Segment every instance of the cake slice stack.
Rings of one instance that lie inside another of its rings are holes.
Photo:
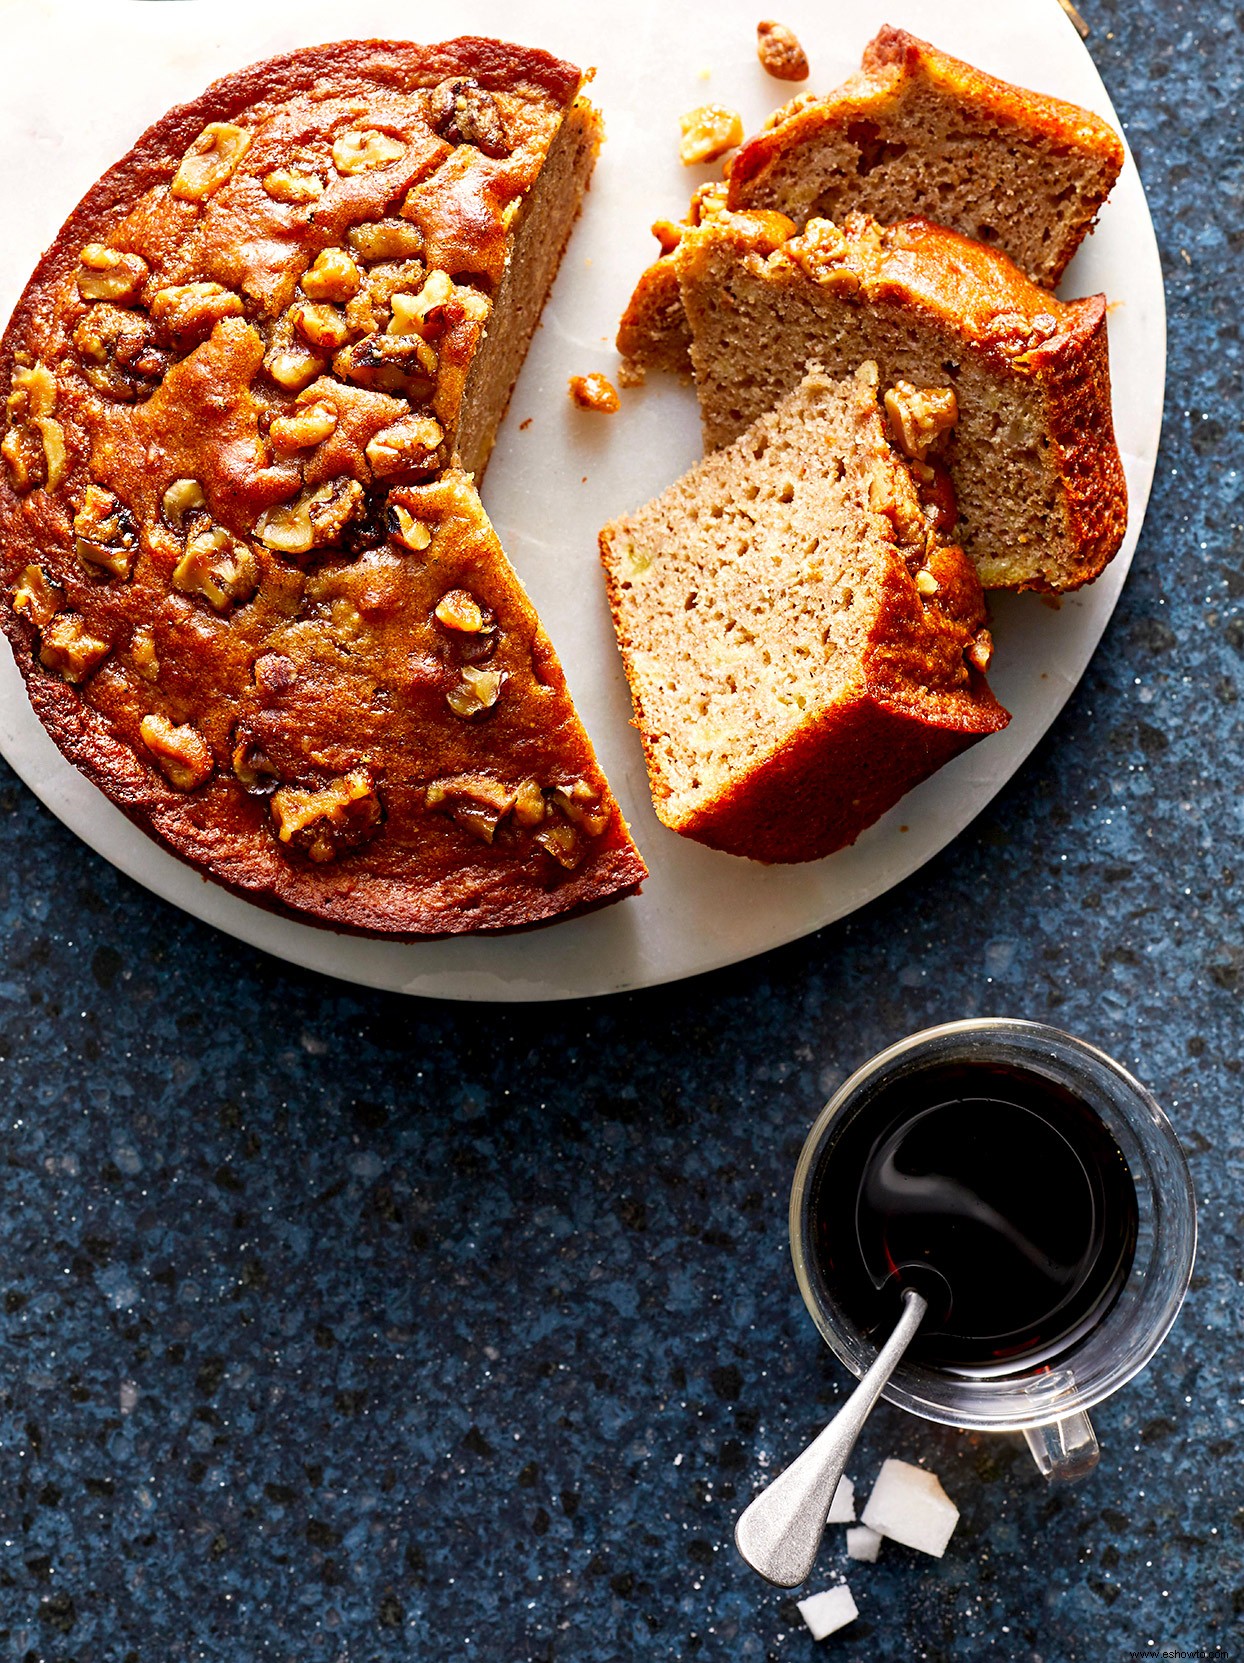
[[[940,534],[923,504],[912,466],[889,442],[880,409],[876,365],[836,380],[816,368],[730,445],[709,455],[652,503],[606,527],[600,537],[611,602],[658,815],[668,827],[715,848],[767,862],[810,861],[849,844],[908,790],[976,740],[1001,729],[1009,719],[984,682],[990,651],[981,586],[970,561]]]
[[[826,96],[803,93],[779,110],[729,161],[727,206],[732,212],[779,213],[797,231],[813,219],[841,220],[853,211],[886,224],[921,216],[1004,253],[1038,286],[1053,288],[1091,227],[1119,174],[1124,156],[1122,142],[1105,121],[1079,106],[1029,91],[986,74],[903,31],[885,26],[864,50],[861,71]],[[690,338],[672,258],[679,232],[669,221],[653,225],[663,253],[643,272],[617,334],[624,381],[639,382],[648,369],[688,371]],[[702,193],[696,193],[688,223],[698,223]]]

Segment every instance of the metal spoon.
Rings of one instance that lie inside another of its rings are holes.
[[[929,1308],[924,1298],[909,1287],[903,1295],[905,1309],[892,1334],[845,1404],[817,1437],[742,1513],[735,1524],[735,1543],[743,1559],[770,1582],[787,1589],[804,1582],[812,1570],[833,1496],[862,1427]]]

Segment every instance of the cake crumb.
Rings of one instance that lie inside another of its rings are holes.
[[[597,371],[584,376],[573,376],[569,378],[569,390],[572,401],[579,409],[601,413],[614,413],[621,407],[618,392],[606,376]]]
[[[519,424],[519,431],[526,431],[532,424],[533,418],[528,417]]]
[[[810,72],[809,62],[800,42],[790,29],[772,20],[765,20],[757,24],[757,50],[760,63],[768,75],[783,81],[796,82],[806,80]]]
[[[680,160],[686,167],[714,161],[742,143],[744,131],[740,114],[721,105],[708,104],[694,109],[680,117],[681,139],[679,149]]]

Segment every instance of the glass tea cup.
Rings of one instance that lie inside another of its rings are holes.
[[[1074,1094],[1100,1118],[1116,1141],[1135,1185],[1138,1214],[1135,1254],[1122,1288],[1094,1325],[1069,1341],[1067,1349],[1042,1365],[982,1376],[900,1362],[883,1393],[885,1399],[925,1419],[969,1430],[1022,1431],[1039,1470],[1049,1478],[1076,1479],[1095,1466],[1100,1450],[1087,1412],[1133,1378],[1152,1358],[1176,1318],[1188,1287],[1194,1261],[1196,1230],[1194,1194],[1185,1158],[1170,1123],[1147,1090],[1100,1050],[1053,1028],[1025,1020],[981,1019],[945,1024],[913,1035],[878,1054],[848,1079],[818,1116],[802,1149],[790,1195],[790,1237],[796,1277],[803,1299],[824,1340],[853,1375],[862,1376],[876,1357],[876,1347],[847,1317],[822,1273],[811,1242],[812,1184],[845,1127],[866,1113],[879,1094],[933,1066],[1002,1066],[1043,1080]]]

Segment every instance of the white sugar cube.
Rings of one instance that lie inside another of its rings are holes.
[[[846,1550],[849,1557],[858,1561],[873,1562],[877,1559],[882,1537],[877,1531],[863,1524],[848,1529],[846,1533]]]
[[[839,1481],[829,1508],[826,1523],[831,1525],[852,1523],[855,1519],[854,1496],[854,1485],[848,1477],[843,1476]]]
[[[862,1523],[882,1535],[911,1548],[938,1557],[942,1556],[958,1521],[959,1513],[944,1491],[936,1475],[898,1459],[890,1458],[885,1461],[862,1515]]]
[[[818,1593],[798,1602],[798,1609],[814,1640],[822,1640],[856,1619],[859,1613],[849,1588],[844,1584]]]

